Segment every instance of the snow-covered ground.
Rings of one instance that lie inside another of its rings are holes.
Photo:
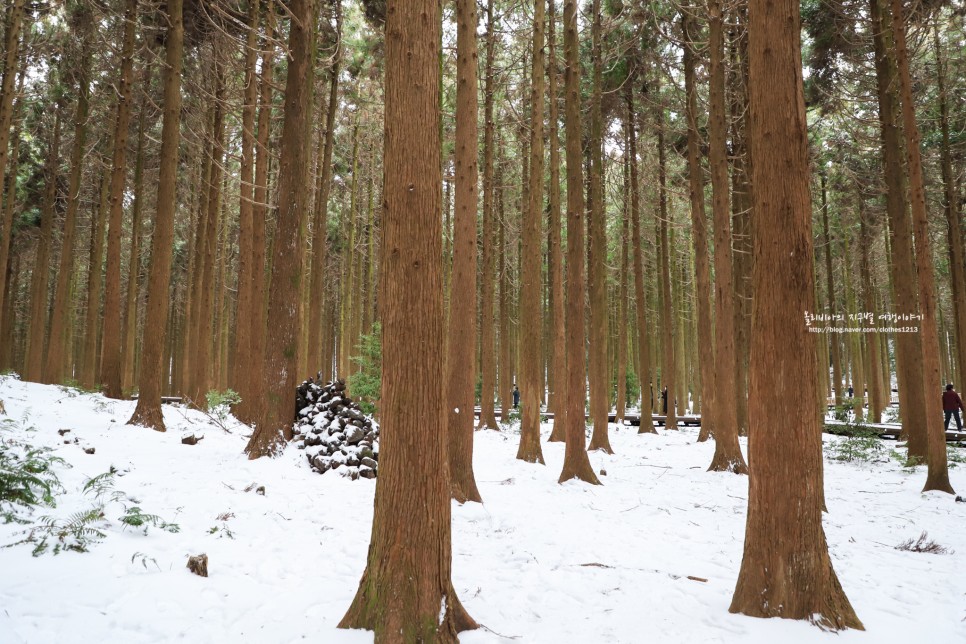
[[[740,565],[748,479],[730,474],[705,472],[714,444],[696,444],[697,429],[638,436],[635,428],[611,426],[614,455],[590,454],[595,470],[606,469],[602,487],[556,483],[563,457],[563,445],[543,443],[546,467],[515,461],[516,434],[497,432],[475,433],[475,472],[485,504],[453,505],[453,569],[455,587],[470,614],[488,629],[462,634],[463,643],[530,642],[560,643],[721,642],[966,642],[966,505],[942,493],[920,494],[925,471],[908,472],[893,460],[870,464],[826,462],[827,536],[836,572],[867,631],[830,634],[804,622],[736,616],[727,612]],[[335,629],[356,591],[366,560],[375,482],[312,473],[294,447],[275,460],[248,461],[242,453],[247,429],[232,422],[227,433],[199,413],[166,405],[167,434],[124,425],[134,404],[3,378],[0,393],[8,415],[0,418],[0,438],[48,446],[73,467],[57,470],[65,489],[55,507],[33,513],[59,518],[90,508],[96,499],[80,490],[89,478],[116,468],[114,489],[124,494],[105,505],[104,538],[86,551],[32,556],[29,543],[0,549],[0,643],[188,643],[372,642],[371,633]],[[178,532],[125,527],[118,518],[132,505],[180,527]],[[955,553],[941,555],[899,551],[894,546],[923,532]],[[192,576],[185,566],[188,555],[208,554],[210,577]],[[28,526],[0,523],[0,546],[21,540]],[[951,469],[953,487],[966,494],[966,468]],[[182,435],[204,434],[196,446],[181,445]]]

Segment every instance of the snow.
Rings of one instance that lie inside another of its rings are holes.
[[[966,505],[941,492],[921,494],[925,470],[906,471],[894,460],[862,465],[826,460],[827,537],[836,572],[866,630],[831,634],[805,622],[737,616],[728,612],[742,553],[748,478],[706,471],[715,446],[695,443],[697,428],[639,436],[634,428],[611,425],[611,442],[616,455],[590,454],[595,471],[606,469],[602,486],[556,482],[562,464],[563,444],[543,442],[546,467],[515,461],[518,433],[476,431],[474,467],[484,504],[453,505],[453,578],[456,592],[471,616],[488,628],[460,635],[464,644],[502,643],[773,642],[966,642]],[[92,504],[80,489],[89,478],[117,467],[116,486],[124,498],[105,507],[106,538],[86,551],[32,556],[29,544],[0,549],[0,643],[170,642],[283,644],[314,640],[334,644],[372,642],[372,633],[336,629],[354,596],[366,562],[375,481],[313,474],[299,449],[286,449],[279,458],[248,461],[243,452],[249,429],[230,420],[224,432],[199,413],[165,405],[166,434],[124,425],[135,404],[2,377],[0,395],[9,416],[0,418],[0,437],[49,446],[73,468],[56,470],[66,490],[55,508],[34,511],[60,519]],[[132,499],[145,512],[178,524],[181,531],[124,529],[118,518]],[[898,551],[894,546],[923,532],[954,553],[942,555]],[[210,578],[197,577],[184,568],[189,555],[208,554]],[[22,539],[25,526],[0,524],[0,546]],[[966,475],[962,466],[951,470],[952,486],[966,493]],[[182,435],[205,434],[196,446],[181,445]]]

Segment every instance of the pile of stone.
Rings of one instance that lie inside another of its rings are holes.
[[[306,380],[297,389],[296,420],[293,430],[299,449],[304,449],[311,468],[320,473],[335,470],[352,479],[376,477],[378,466],[378,427],[346,393],[345,381],[339,380],[322,384],[321,380]]]

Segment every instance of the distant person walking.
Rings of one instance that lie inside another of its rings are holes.
[[[520,400],[520,392],[516,384],[515,384],[512,391],[513,407],[514,409],[518,408]]]
[[[953,384],[947,384],[946,389],[942,396],[944,415],[945,416],[944,429],[948,430],[951,417],[955,417],[958,431],[962,431],[963,427],[960,411],[965,409],[961,398],[954,388]]]
[[[663,389],[661,394],[663,414],[667,416],[668,406],[668,391],[666,385]]]

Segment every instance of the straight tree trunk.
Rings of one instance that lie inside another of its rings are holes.
[[[512,346],[510,334],[510,310],[511,304],[509,262],[509,255],[505,206],[505,188],[503,181],[502,157],[497,146],[498,155],[497,168],[495,175],[495,183],[498,188],[499,243],[500,253],[498,263],[499,278],[500,322],[499,396],[501,411],[501,421],[505,423],[509,422],[510,406],[510,398],[514,382],[513,377]]]
[[[25,9],[25,0],[14,0],[8,11],[4,41],[4,57],[2,75],[0,83],[0,179],[6,177],[11,129],[14,113],[14,96],[18,94],[22,85],[23,74],[20,74],[20,80],[15,88],[15,82],[20,66],[19,57],[20,35]],[[6,268],[10,250],[10,242],[12,238],[12,218],[4,216],[0,230],[0,311],[4,310],[4,295],[6,291]],[[10,190],[8,199],[14,200],[14,193]],[[13,148],[18,149],[19,140],[15,140]],[[0,191],[4,186],[0,182]]]
[[[439,66],[440,13],[434,0],[390,0],[387,7],[386,43],[385,170],[382,277],[380,291],[384,345],[381,406],[382,426],[382,451],[367,565],[354,600],[339,627],[374,630],[376,642],[456,643],[458,632],[478,627],[459,602],[451,580],[450,496],[443,403],[443,303],[440,218],[441,204]],[[414,353],[411,347],[427,348]]]
[[[451,292],[455,294],[475,294],[477,290],[477,226],[478,174],[477,17],[475,0],[457,0],[456,9],[457,33],[457,89],[455,147],[455,192],[453,262]],[[452,497],[461,504],[467,501],[482,502],[473,473],[474,390],[476,370],[473,358],[477,344],[476,329],[477,311],[474,296],[449,309],[445,371],[446,379],[445,391],[451,489]],[[537,435],[539,447],[539,425]]]
[[[574,478],[599,486],[600,482],[594,472],[585,448],[584,404],[586,400],[585,336],[584,325],[585,303],[584,246],[584,216],[585,210],[581,156],[580,92],[580,73],[578,45],[576,0],[564,0],[563,22],[565,57],[565,130],[566,134],[568,273],[566,333],[567,331],[566,414],[564,425],[566,438],[564,462],[558,482],[562,483]]]
[[[627,105],[630,166],[631,219],[632,223],[633,261],[639,365],[638,375],[641,387],[641,401],[639,406],[641,419],[638,433],[656,433],[650,415],[654,390],[654,382],[651,375],[647,315],[647,302],[644,278],[644,266],[641,215],[639,192],[637,149],[637,136],[632,84],[627,82],[625,93]]]
[[[949,480],[945,433],[941,424],[941,395],[937,316],[937,297],[933,260],[929,235],[920,147],[920,137],[912,95],[912,85],[906,44],[905,25],[901,0],[891,0],[893,31],[900,89],[903,132],[906,144],[906,166],[909,179],[909,188],[915,245],[917,277],[920,296],[920,335],[922,347],[928,475],[923,491],[938,490],[954,494]]]
[[[28,340],[24,373],[26,380],[35,381],[40,379],[43,361],[45,322],[48,304],[49,261],[56,196],[56,189],[59,165],[60,119],[59,110],[54,115],[53,131],[51,135],[45,172],[45,188],[41,216],[41,229],[36,249],[34,265],[31,278],[30,316],[28,330]]]
[[[655,402],[661,399],[662,393],[666,395],[666,410],[665,429],[670,430],[677,430],[676,413],[674,407],[675,380],[674,376],[675,362],[675,354],[673,340],[673,323],[670,276],[669,212],[667,206],[665,135],[664,107],[660,97],[660,80],[661,70],[659,65],[655,65],[655,71],[657,102],[655,102],[658,158],[660,240],[661,250],[661,283],[663,363],[661,370],[662,374],[663,390],[655,391]]]
[[[626,410],[627,370],[627,347],[628,343],[627,330],[628,287],[629,258],[628,254],[630,205],[629,200],[629,168],[630,162],[628,157],[625,153],[624,172],[624,197],[621,235],[620,239],[621,249],[621,268],[618,287],[616,324],[617,330],[616,363],[617,376],[616,381],[615,420],[619,425],[623,425]]]
[[[601,0],[593,0],[592,39],[592,51],[593,69],[590,124],[589,131],[591,165],[590,180],[591,201],[589,211],[589,301],[590,307],[589,352],[590,414],[593,424],[593,431],[588,449],[614,453],[608,438],[608,413],[610,405],[607,351],[608,330],[606,264],[606,218],[603,185],[604,172],[603,159],[602,74],[602,31]]]
[[[945,66],[941,56],[938,29],[934,24],[934,47],[937,66],[937,80],[941,135],[941,167],[944,191],[943,198],[947,227],[948,252],[949,256],[951,296],[954,316],[954,333],[957,354],[956,359],[957,376],[961,382],[966,377],[966,252],[963,239],[961,210],[962,202],[957,197],[956,182],[952,166],[949,126],[949,110],[945,78]]]
[[[252,310],[250,319],[239,318],[239,324],[248,324],[250,341],[248,366],[242,371],[242,377],[239,383],[240,404],[233,411],[242,422],[251,423],[258,419],[264,400],[261,383],[264,360],[267,309],[265,303],[266,281],[266,223],[269,208],[268,177],[271,154],[269,148],[272,108],[275,27],[274,4],[269,0],[266,9],[266,32],[262,47],[258,104],[257,135],[255,146],[255,162],[252,213],[252,252],[250,294]]]
[[[122,335],[121,286],[121,244],[123,213],[123,196],[125,191],[127,167],[127,152],[131,111],[131,89],[133,78],[133,62],[138,10],[137,0],[126,0],[124,18],[124,42],[122,51],[110,190],[110,209],[108,231],[106,277],[104,295],[104,314],[100,380],[106,397],[120,399],[123,393],[121,353]]]
[[[496,385],[496,354],[497,348],[495,334],[496,319],[494,314],[495,282],[496,230],[494,198],[494,86],[495,26],[493,12],[493,0],[487,0],[487,27],[484,87],[483,198],[483,225],[481,291],[481,317],[480,328],[482,381],[480,428],[498,430],[495,412],[494,397]]]
[[[710,93],[709,148],[713,197],[715,285],[715,331],[714,381],[703,390],[714,390],[714,410],[705,407],[703,414],[713,410],[715,425],[715,453],[709,470],[748,473],[738,440],[737,393],[735,378],[736,368],[734,285],[732,251],[731,216],[728,174],[723,25],[724,14],[721,0],[709,0]]]
[[[277,225],[272,250],[272,269],[268,311],[265,359],[262,376],[263,403],[260,407],[260,418],[245,450],[251,460],[269,455],[291,436],[295,416],[292,401],[297,383],[298,304],[300,291],[301,245],[301,226],[307,206],[307,173],[311,122],[314,51],[314,27],[318,7],[313,0],[293,0],[288,7],[292,17],[288,45],[289,56],[285,92],[284,119],[279,151],[279,176]]]
[[[178,171],[178,149],[180,141],[181,77],[184,30],[182,15],[182,0],[169,0],[167,4],[167,30],[165,42],[165,66],[163,76],[164,93],[159,175],[155,223],[152,244],[147,300],[139,375],[139,395],[137,405],[129,424],[140,425],[160,431],[166,431],[161,408],[161,394],[167,368],[163,361],[166,339]]]
[[[564,432],[567,404],[566,363],[567,355],[564,289],[560,181],[559,105],[558,100],[558,60],[556,52],[556,13],[554,0],[547,0],[548,10],[548,54],[549,60],[548,77],[550,171],[549,200],[549,256],[548,275],[551,305],[550,318],[550,334],[551,360],[549,366],[552,384],[548,408],[554,412],[554,425],[549,441],[554,442],[564,442],[566,437]]]
[[[834,274],[832,260],[832,246],[829,232],[828,215],[828,206],[826,184],[826,177],[823,172],[820,176],[821,181],[822,213],[824,243],[829,315],[834,320],[837,316],[835,300]],[[833,388],[836,408],[842,405],[842,394],[844,390],[842,382],[842,372],[839,337],[837,333],[829,333],[829,342],[831,349]]]
[[[903,169],[901,133],[898,125],[897,98],[894,93],[898,82],[892,46],[890,11],[888,3],[877,0],[870,0],[880,125],[886,192],[887,221],[890,235],[887,239],[891,255],[890,267],[896,312],[902,314],[919,314],[919,303],[912,226],[906,199],[906,176]],[[908,441],[908,458],[910,462],[924,462],[927,455],[926,416],[922,369],[922,345],[918,335],[909,333],[898,333],[896,337],[896,372],[902,424],[902,437]]]
[[[231,387],[240,393],[245,389],[251,358],[252,326],[250,322],[256,306],[253,297],[253,256],[254,252],[253,221],[255,124],[258,96],[258,85],[256,75],[258,35],[260,20],[260,1],[249,0],[248,13],[248,30],[246,36],[242,118],[238,224],[239,231],[238,242],[239,249],[238,262],[238,297],[234,352],[236,368],[232,372]]]
[[[749,478],[749,501],[742,563],[730,611],[758,617],[778,617],[810,620],[827,629],[862,628],[832,568],[822,522],[822,453],[820,428],[814,413],[816,354],[815,339],[802,322],[806,310],[814,306],[813,261],[806,124],[801,63],[799,3],[795,0],[749,0],[749,47],[750,137],[752,158],[755,229],[755,302],[752,337],[749,450],[753,465]]]
[[[880,381],[881,374],[879,366],[879,333],[874,331],[863,334],[862,338],[865,342],[866,370],[869,393],[869,420],[873,423],[880,423],[883,405]],[[867,211],[860,195],[860,271],[862,284],[863,312],[873,313],[873,321],[877,319],[869,254],[869,247],[872,243],[872,239],[870,215]]]
[[[332,179],[332,160],[335,136],[335,121],[338,104],[340,62],[342,46],[341,41],[341,1],[336,3],[337,34],[340,40],[333,58],[330,73],[329,93],[326,113],[324,142],[317,187],[314,220],[314,231],[311,278],[309,328],[309,358],[310,369],[318,368],[325,372],[325,366],[323,360],[324,353],[321,340],[323,311],[326,303],[325,295],[326,255],[328,220],[328,208]]]
[[[70,355],[68,337],[72,311],[71,287],[74,267],[74,249],[77,213],[80,201],[80,188],[86,144],[90,98],[91,38],[93,20],[90,9],[81,4],[76,15],[77,31],[81,38],[81,56],[79,61],[77,78],[78,96],[74,120],[74,141],[70,159],[71,170],[68,185],[67,205],[64,219],[60,259],[57,274],[57,281],[49,325],[49,343],[44,363],[42,378],[46,384],[58,383],[64,380],[66,367],[70,362]]]
[[[531,113],[528,200],[522,227],[522,267],[520,297],[520,318],[521,334],[520,359],[522,419],[517,459],[544,464],[540,440],[540,404],[541,398],[540,377],[542,350],[542,317],[541,312],[542,290],[541,253],[544,174],[544,56],[545,0],[535,0],[534,9],[530,95]]]
[[[691,234],[693,246],[695,270],[694,294],[696,301],[697,340],[701,387],[700,396],[702,407],[701,438],[716,435],[716,416],[717,412],[714,386],[715,362],[714,337],[712,333],[710,263],[704,200],[704,183],[700,155],[700,145],[697,121],[697,89],[695,75],[697,26],[688,8],[684,8],[681,15],[682,27],[685,42],[683,59],[686,94],[687,134],[687,152],[691,219],[692,227]],[[726,321],[719,320],[718,324],[728,326]]]
[[[103,282],[102,268],[104,249],[104,238],[109,208],[110,174],[104,174],[101,181],[98,206],[91,212],[91,233],[90,256],[88,271],[87,304],[83,353],[79,380],[84,388],[93,389],[98,381],[98,337],[102,286]]]

